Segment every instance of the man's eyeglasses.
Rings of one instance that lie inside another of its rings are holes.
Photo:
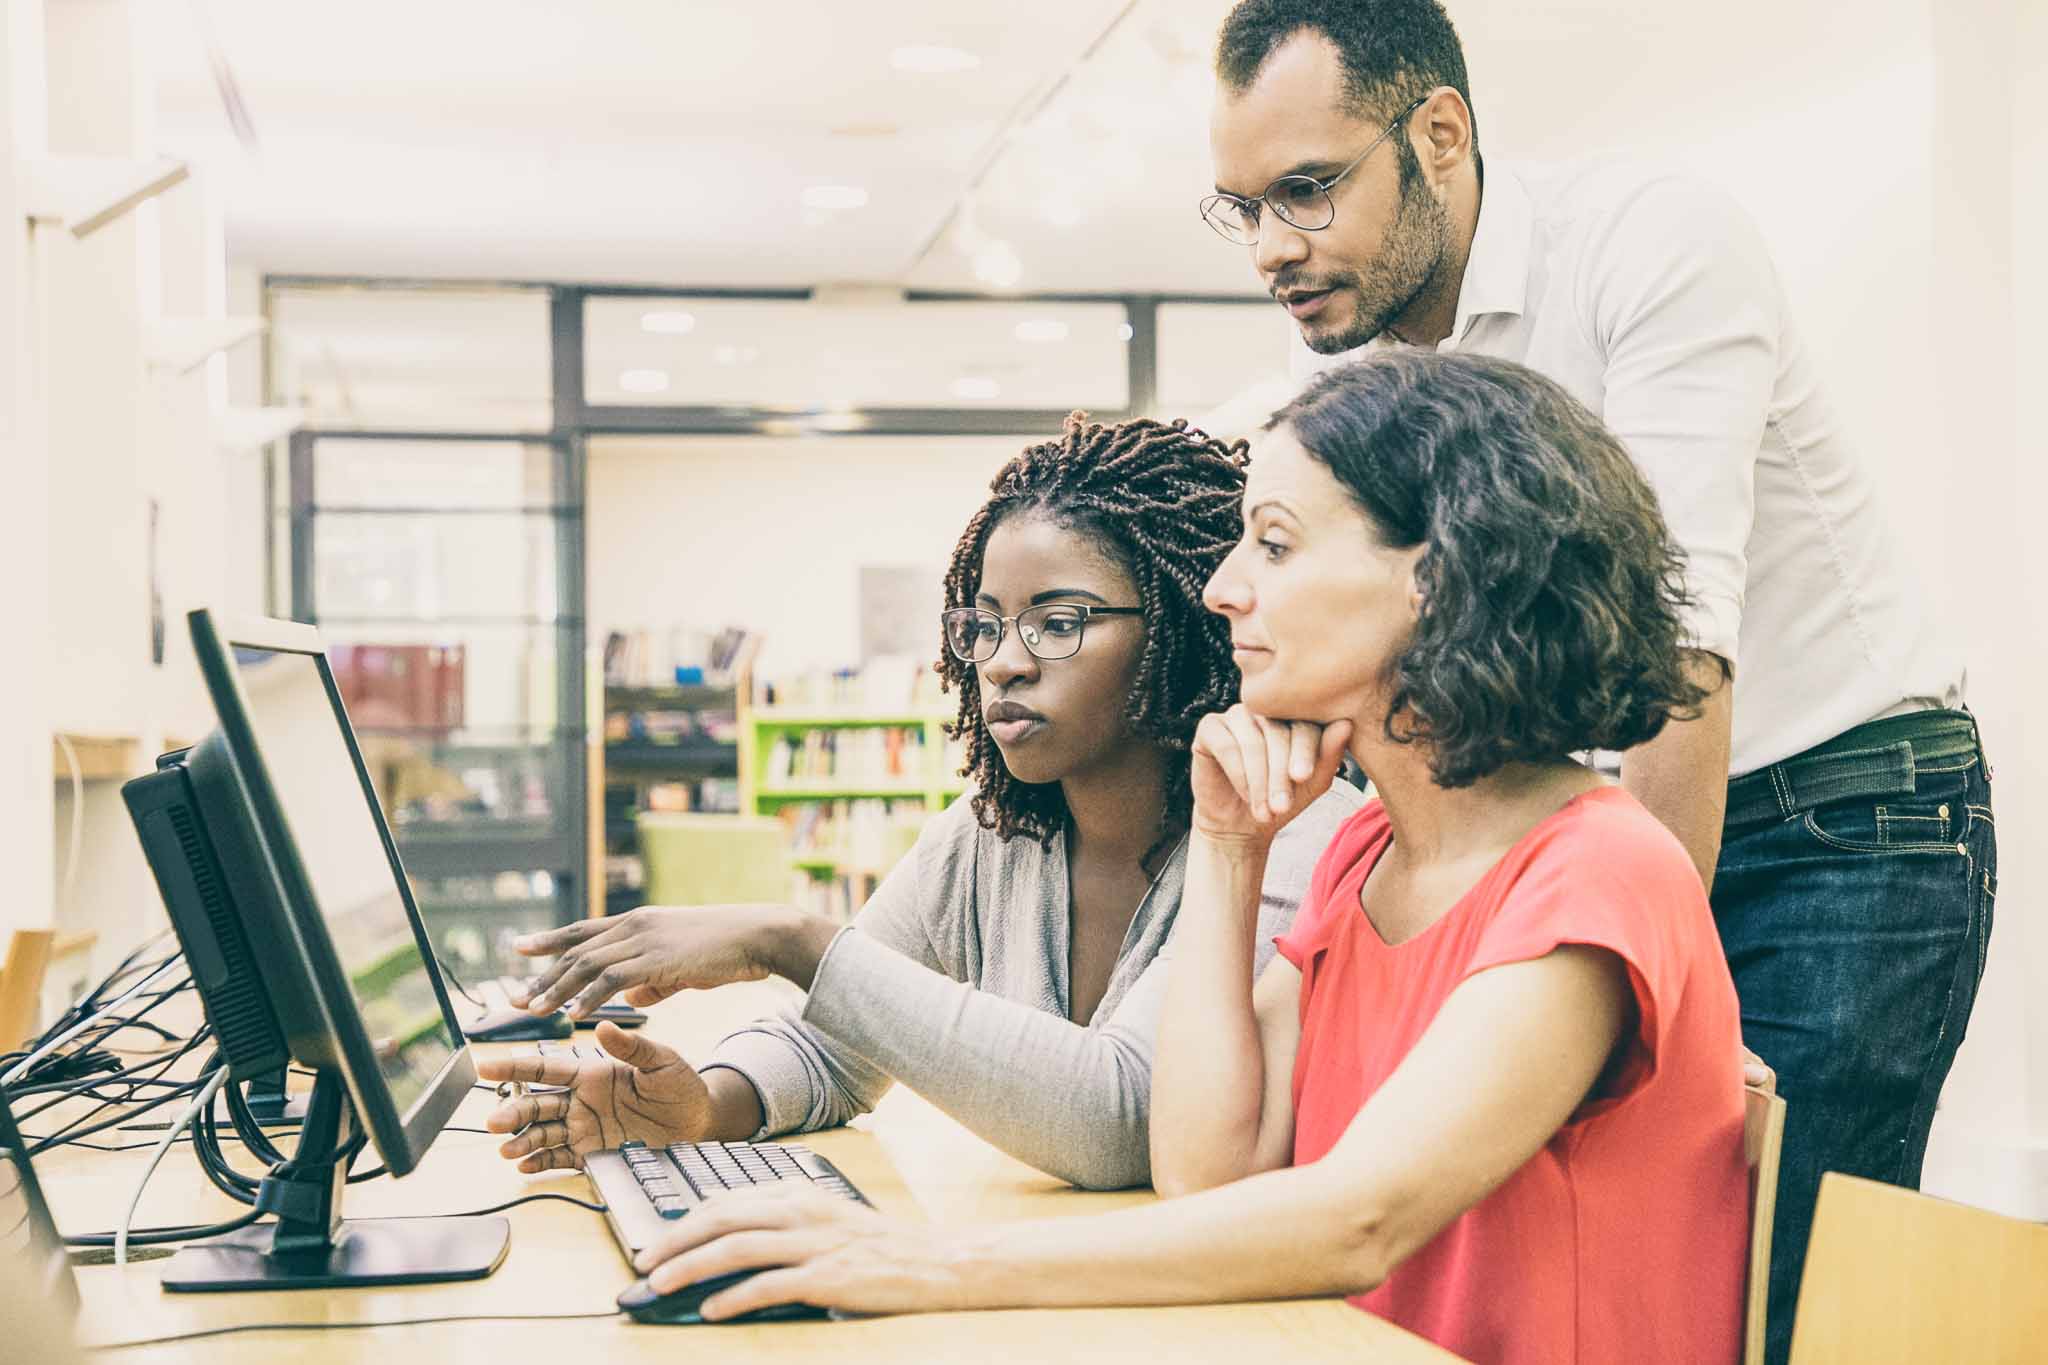
[[[974,607],[948,609],[941,614],[948,649],[962,662],[981,663],[993,657],[1000,646],[1006,625],[1014,623],[1028,652],[1046,662],[1071,657],[1080,649],[1086,622],[1092,616],[1143,616],[1143,608],[1096,606],[1084,604],[1047,603],[1025,609],[1012,618]]]
[[[1259,242],[1263,207],[1269,208],[1289,226],[1306,231],[1322,231],[1334,221],[1335,209],[1330,190],[1359,165],[1430,97],[1427,93],[1408,104],[1356,158],[1333,176],[1322,180],[1306,175],[1287,175],[1274,180],[1259,196],[1250,200],[1222,191],[1203,198],[1197,206],[1205,222],[1226,240],[1245,246]]]

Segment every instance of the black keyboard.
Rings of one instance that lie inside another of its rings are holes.
[[[864,1204],[870,1201],[829,1162],[800,1144],[680,1143],[654,1148],[634,1140],[617,1149],[592,1152],[585,1157],[585,1171],[607,1211],[608,1221],[629,1260],[660,1235],[661,1231],[718,1191],[790,1180],[805,1180],[821,1189]]]

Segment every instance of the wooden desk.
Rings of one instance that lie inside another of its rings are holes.
[[[436,1365],[518,1365],[522,1360],[673,1363],[711,1351],[723,1363],[829,1358],[857,1361],[1228,1361],[1445,1362],[1454,1357],[1339,1300],[1199,1307],[911,1315],[855,1321],[678,1328],[644,1327],[622,1317],[553,1322],[472,1322],[311,1332],[240,1334],[117,1352],[109,1362],[266,1362],[288,1354],[294,1361],[378,1364],[429,1359]],[[481,1281],[395,1288],[277,1293],[167,1294],[159,1286],[160,1260],[80,1269],[82,1338],[90,1347],[221,1326],[287,1321],[356,1323],[463,1314],[604,1313],[632,1276],[601,1214],[544,1200],[509,1210],[513,1243],[501,1269]],[[988,1146],[900,1087],[858,1125],[801,1139],[832,1159],[885,1213],[948,1222],[1100,1212],[1151,1200],[1150,1192],[1089,1193],[1073,1190]],[[412,1176],[350,1187],[344,1209],[352,1217],[465,1212],[543,1189],[590,1197],[580,1173],[523,1176],[494,1154],[501,1137],[475,1132],[495,1098],[479,1090],[467,1101]],[[59,1150],[37,1162],[61,1229],[84,1232],[115,1228],[149,1153]],[[698,1057],[727,1029],[792,997],[781,983],[757,983],[669,1002],[653,1013],[654,1033]],[[207,1184],[187,1146],[167,1154],[138,1213],[137,1226],[221,1221],[243,1211]]]

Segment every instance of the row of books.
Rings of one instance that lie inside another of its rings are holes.
[[[768,785],[795,782],[921,781],[925,774],[925,732],[922,727],[880,726],[849,729],[820,728],[779,736],[769,751],[764,779]]]
[[[748,671],[763,643],[762,635],[734,625],[715,630],[679,625],[674,627],[610,632],[606,639],[603,658],[605,682],[613,687],[653,687],[676,684],[727,684]]]
[[[692,781],[671,781],[651,783],[641,790],[640,810],[686,813],[693,812],[737,814],[740,809],[740,788],[737,778],[710,777]]]
[[[605,740],[609,743],[679,744],[690,741],[729,743],[736,741],[739,722],[733,709],[721,709],[639,709],[608,711],[604,720]]]
[[[905,655],[878,656],[861,667],[811,671],[774,679],[756,679],[753,687],[755,705],[797,708],[853,710],[871,712],[918,712],[947,710],[951,699],[942,692],[941,680],[928,659]]]
[[[885,873],[911,848],[930,814],[919,800],[843,799],[805,803],[785,808],[778,813],[787,830],[791,855],[798,860],[830,860],[843,869]]]
[[[332,644],[328,650],[329,665],[353,725],[358,729],[445,734],[464,726],[465,648],[461,645],[387,644]]]
[[[828,877],[812,877],[800,871],[793,874],[789,902],[799,910],[841,923],[850,921],[873,893],[880,880],[880,875],[870,872],[847,873]]]

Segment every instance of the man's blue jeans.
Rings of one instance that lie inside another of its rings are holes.
[[[1941,711],[1873,723],[1734,784],[1711,900],[1742,1008],[1744,1042],[1775,1070],[1788,1107],[1773,1234],[1767,1357],[1785,1362],[1819,1182],[1823,1171],[1839,1171],[1916,1188],[1935,1106],[1974,1004],[1990,933],[1997,871],[1989,771],[1969,713]]]

